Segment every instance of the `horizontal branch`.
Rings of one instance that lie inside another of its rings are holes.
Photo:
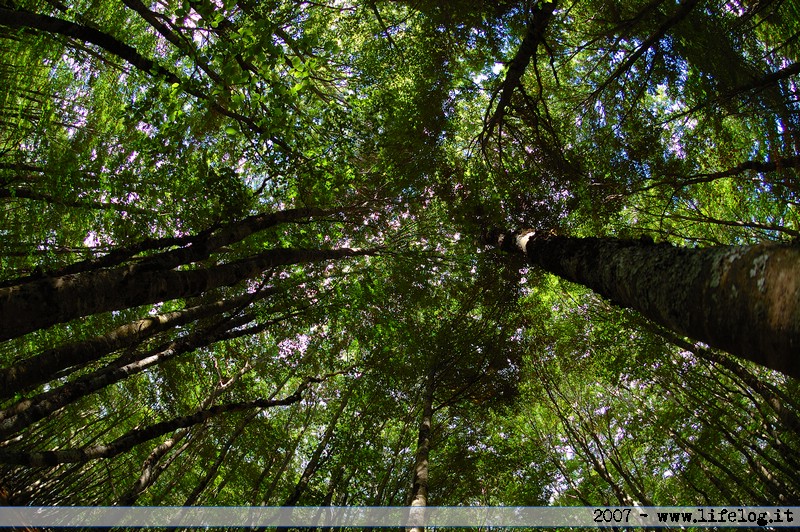
[[[693,174],[682,179],[676,176],[676,179],[660,181],[646,186],[633,191],[635,193],[647,191],[658,187],[667,186],[678,188],[698,184],[707,183],[719,179],[738,176],[747,171],[752,171],[758,173],[765,173],[779,171],[786,168],[796,168],[800,167],[800,156],[795,155],[790,157],[779,158],[772,161],[759,161],[753,160],[745,161],[731,168],[716,172],[703,173]]]

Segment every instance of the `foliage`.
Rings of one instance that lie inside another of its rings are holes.
[[[680,246],[789,242],[800,237],[797,2],[575,0],[570,2],[403,1],[181,0],[158,2],[0,1],[0,289],[57,279],[97,280],[118,273],[128,284],[106,297],[119,305],[77,313],[0,343],[0,463],[14,453],[88,448],[159,423],[229,404],[303,396],[290,404],[226,412],[142,441],[118,455],[32,467],[0,464],[0,494],[8,504],[277,505],[287,504],[406,505],[426,389],[432,389],[431,505],[796,504],[800,498],[797,382],[671,334],[576,287],[482,247],[479,235],[494,227],[522,227],[576,236],[650,237]],[[155,288],[135,275],[187,274],[169,279],[210,278],[258,264],[216,285],[152,300],[131,295]],[[31,381],[10,386],[26,366]]]

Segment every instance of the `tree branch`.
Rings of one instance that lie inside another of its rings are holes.
[[[262,409],[293,404],[302,401],[304,391],[314,383],[323,382],[321,377],[307,377],[293,393],[285,398],[277,400],[258,399],[250,401],[222,404],[198,411],[193,414],[154,424],[144,428],[131,430],[122,436],[109,443],[78,448],[49,451],[29,452],[18,452],[0,451],[0,463],[23,465],[31,467],[45,467],[65,463],[80,463],[95,459],[114,457],[131,449],[135,446],[173,431],[201,423],[220,414],[257,408]]]
[[[544,33],[556,7],[556,0],[548,2],[542,2],[536,8],[533,14],[532,20],[528,27],[526,34],[516,54],[509,64],[505,79],[501,87],[499,100],[495,111],[484,127],[481,138],[489,138],[495,126],[501,122],[511,101],[513,93],[520,84],[521,79],[531,60],[535,57],[538,46],[543,43]]]

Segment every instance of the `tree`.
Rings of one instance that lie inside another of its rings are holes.
[[[797,256],[800,150],[797,93],[800,57],[796,2],[590,0],[305,2],[294,0],[73,2],[0,0],[0,399],[0,494],[8,504],[304,504],[403,505],[424,497],[427,504],[759,504],[796,501],[800,418],[797,400]],[[534,230],[502,240],[514,254],[488,253],[480,237],[492,227]]]
[[[635,309],[656,323],[684,335],[794,377],[800,377],[796,348],[800,343],[800,293],[794,280],[800,278],[800,249],[793,245],[771,245],[685,249],[645,240],[586,239],[555,236],[539,237],[532,232],[491,234],[486,237],[503,249],[524,254],[529,262],[565,279],[585,285],[618,305]]]

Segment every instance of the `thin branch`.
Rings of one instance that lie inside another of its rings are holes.
[[[513,93],[520,84],[523,75],[529,64],[536,54],[539,45],[543,43],[545,30],[553,15],[556,5],[556,0],[549,2],[544,2],[537,6],[533,13],[531,22],[516,54],[509,64],[505,79],[501,87],[497,106],[493,114],[483,128],[480,138],[485,139],[490,137],[495,126],[501,123],[512,98]]]
[[[612,83],[628,71],[639,58],[665,35],[673,27],[685,19],[698,2],[700,0],[684,0],[673,15],[661,24],[658,29],[639,46],[634,52],[629,55],[623,63],[619,65],[611,75],[588,97],[587,101],[592,101]]]
[[[789,157],[781,158],[771,161],[761,161],[751,160],[740,163],[734,167],[721,171],[709,173],[700,173],[691,175],[680,181],[662,181],[637,189],[633,193],[645,192],[658,187],[667,186],[671,186],[677,189],[692,185],[711,182],[719,179],[737,176],[747,171],[753,171],[759,173],[764,173],[778,171],[788,168],[796,168],[800,167],[800,155],[796,155]]]
[[[109,443],[71,449],[31,452],[0,451],[0,463],[23,465],[31,467],[47,467],[63,463],[86,462],[93,459],[110,458],[123,453],[142,443],[174,431],[202,423],[213,417],[226,413],[254,409],[262,409],[293,404],[303,400],[303,392],[314,383],[322,382],[325,378],[315,377],[307,377],[291,395],[279,400],[259,399],[213,406],[190,415],[180,417],[158,423],[139,429],[134,429]]]

